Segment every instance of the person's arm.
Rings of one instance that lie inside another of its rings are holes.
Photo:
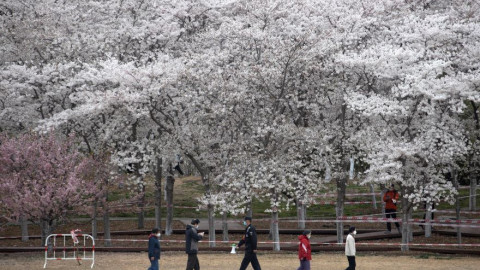
[[[196,231],[192,230],[191,231],[191,235],[192,239],[195,239],[193,240],[198,241],[202,239],[203,238],[201,234],[200,236]]]
[[[347,236],[345,248],[345,252],[347,256],[350,256],[352,253],[352,244],[353,244],[350,237],[348,236]]]
[[[303,240],[300,242],[300,246],[299,246],[301,258],[302,260],[307,257],[308,253],[308,249],[307,246]]]
[[[394,195],[395,199],[396,200],[398,201],[399,199],[399,193],[397,192],[395,192],[395,197]]]
[[[388,192],[386,192],[383,197],[383,201],[386,202],[389,200],[389,195],[387,199],[387,196]]]
[[[356,251],[355,240],[352,236],[351,241],[351,245],[353,253],[353,257],[354,256],[356,255]]]
[[[148,255],[151,260],[154,260],[151,258],[154,258],[154,252],[155,244],[152,237],[151,239],[150,237],[148,245]]]
[[[251,227],[251,240],[252,248],[254,251],[257,250],[257,238],[256,229],[253,227]]]
[[[240,247],[244,244],[245,244],[245,234],[239,242],[237,246]]]

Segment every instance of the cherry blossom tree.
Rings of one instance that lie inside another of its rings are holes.
[[[242,204],[248,203],[254,196],[268,200],[271,206],[268,211],[272,212],[273,238],[278,244],[278,214],[282,202],[288,205],[299,199],[308,201],[309,194],[317,189],[321,183],[318,178],[323,162],[319,163],[323,137],[316,136],[317,127],[311,127],[306,123],[309,117],[314,117],[312,106],[316,106],[316,102],[307,102],[314,89],[308,89],[309,60],[322,53],[322,47],[316,47],[318,42],[316,24],[312,25],[309,18],[303,18],[301,14],[309,14],[314,17],[315,8],[302,2],[289,3],[282,1],[263,2],[259,1],[251,1],[247,3],[231,3],[223,20],[228,22],[208,34],[208,40],[216,42],[209,47],[210,51],[215,50],[217,58],[213,65],[198,71],[207,70],[209,74],[202,74],[208,81],[205,88],[221,97],[222,106],[217,107],[220,111],[228,116],[224,122],[220,122],[216,129],[226,128],[225,133],[235,140],[223,142],[226,161],[226,170],[218,176],[219,184],[226,190],[233,189],[240,199],[235,200]],[[228,129],[235,134],[230,136]],[[235,210],[239,206],[231,206]],[[274,248],[280,248],[277,243]],[[295,28],[289,25],[300,26]]]
[[[75,133],[80,141],[79,148],[86,152],[98,154],[109,151],[112,164],[130,173],[131,189],[136,192],[144,190],[146,175],[155,173],[159,190],[162,171],[169,176],[169,190],[173,189],[172,165],[178,153],[189,160],[200,173],[205,191],[199,202],[208,208],[210,240],[215,240],[214,213],[242,213],[253,198],[270,202],[273,239],[278,243],[278,212],[295,204],[298,209],[298,220],[304,220],[305,207],[313,203],[326,178],[335,180],[337,195],[336,217],[342,217],[350,160],[353,156],[368,168],[359,178],[361,184],[386,184],[394,181],[401,186],[405,221],[413,208],[424,202],[452,201],[455,192],[450,181],[445,178],[446,168],[458,169],[455,164],[467,164],[474,201],[478,162],[479,42],[477,2],[473,0],[450,1],[442,0],[374,1],[299,0],[165,1],[108,0],[104,1],[7,0],[0,4],[2,53],[0,57],[0,129],[15,134],[37,128],[43,131],[53,129],[65,134]],[[337,222],[337,242],[343,242],[343,222]],[[408,226],[404,226],[403,242],[408,243]],[[144,216],[139,212],[139,227]],[[170,205],[168,217],[174,216]]]
[[[41,226],[42,230],[42,241],[54,231],[56,222],[64,221],[67,217],[67,211],[72,210],[82,212],[90,205],[100,191],[94,175],[90,175],[97,164],[87,157],[83,156],[75,147],[72,137],[62,141],[58,139],[52,133],[46,136],[40,136],[33,134],[25,134],[16,138],[3,135],[1,139],[0,152],[1,173],[0,182],[1,204],[8,212],[5,218],[16,221],[20,218],[24,218]]]
[[[446,168],[466,153],[465,138],[462,133],[458,115],[465,109],[464,100],[469,99],[477,100],[478,95],[471,83],[472,71],[460,69],[455,63],[461,58],[465,48],[458,43],[464,35],[473,35],[472,29],[467,21],[456,10],[440,1],[421,7],[409,2],[402,5],[384,5],[380,12],[372,8],[373,13],[378,12],[378,18],[371,34],[372,42],[367,42],[359,49],[340,55],[337,59],[357,83],[347,90],[349,108],[368,119],[369,125],[358,134],[358,140],[363,142],[362,148],[367,154],[366,161],[370,167],[364,181],[380,183],[395,182],[401,186],[403,219],[402,243],[407,244],[411,235],[407,221],[413,208],[427,198],[427,203],[436,202],[441,200],[452,201],[455,193],[452,183],[445,180]],[[403,245],[402,250],[408,249],[408,245]],[[467,42],[479,43],[473,39]]]

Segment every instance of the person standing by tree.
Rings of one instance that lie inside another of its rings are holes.
[[[310,270],[310,261],[312,260],[311,253],[311,244],[310,246],[311,231],[309,230],[305,230],[298,238],[300,242],[299,247],[298,253],[300,262],[300,267],[296,270]]]
[[[161,235],[158,228],[154,228],[149,236],[148,253],[148,255],[151,265],[148,269],[149,270],[159,270],[160,249],[160,246],[159,239]]]
[[[356,234],[356,230],[353,226],[349,228],[349,233],[346,239],[345,248],[345,254],[347,257],[349,265],[346,269],[347,270],[355,270],[356,264],[355,258],[356,252],[355,244],[355,240],[354,238]]]
[[[385,206],[385,210],[386,218],[396,218],[397,206],[397,202],[399,199],[399,194],[395,189],[395,188],[394,184],[391,184],[389,191],[386,192],[383,197],[383,201],[387,204]],[[391,233],[391,223],[387,221],[387,233]],[[399,234],[401,234],[400,226],[398,222],[394,222]]]
[[[251,217],[244,217],[244,226],[247,226],[243,238],[239,241],[238,246],[239,247],[245,244],[245,255],[240,267],[240,270],[245,270],[250,263],[250,261],[254,270],[261,270],[261,268],[256,255],[257,249],[257,236],[255,227],[251,225],[252,219]]]
[[[187,225],[186,230],[186,252],[188,255],[187,265],[186,270],[200,270],[199,260],[197,256],[198,250],[198,241],[202,239],[205,233],[197,233],[198,227],[200,222],[199,219],[194,219],[191,221],[191,225]]]

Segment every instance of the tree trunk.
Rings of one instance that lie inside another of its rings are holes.
[[[344,205],[346,189],[346,185],[348,180],[348,174],[345,178],[341,178],[337,179],[336,183],[337,185],[337,190],[336,211],[336,216],[337,220],[338,220],[344,216]],[[342,221],[337,221],[336,223],[337,239],[337,243],[343,243],[343,236],[344,232],[343,223]]]
[[[175,180],[173,176],[170,175],[166,177],[166,185],[167,213],[166,226],[165,231],[165,235],[171,235],[173,231],[172,225],[173,223],[173,194],[174,184]]]
[[[402,227],[401,225],[402,231],[402,242],[401,251],[408,251],[409,249],[408,245],[409,241],[408,228],[408,215],[407,211],[403,211],[402,214]]]
[[[460,206],[459,193],[457,192],[457,194],[455,196],[455,202],[456,220],[459,221],[460,219]],[[457,170],[451,169],[450,170],[454,186],[457,191],[459,191],[458,189],[459,187],[458,179],[456,171]],[[457,226],[456,228],[457,238],[457,243],[460,244],[462,243],[462,238],[461,227]]]
[[[223,241],[229,241],[228,232],[228,227],[227,212],[225,211],[222,216],[222,222],[223,238],[222,236]]]
[[[409,242],[413,242],[413,229],[412,224],[408,223],[407,228],[408,232]],[[411,220],[413,215],[413,210],[410,204],[407,210],[408,216],[408,220]]]
[[[214,210],[214,205],[210,204],[207,205],[208,211],[208,216],[209,230],[208,235],[209,233],[209,247],[214,247],[216,246],[215,239],[215,229]]]
[[[478,164],[476,162],[472,161],[471,160],[471,164],[470,185],[469,210],[472,211],[476,211],[476,197],[477,177],[477,168]],[[475,121],[475,128],[477,132],[480,130],[480,118],[478,112],[479,107],[478,106],[474,101],[470,101],[471,104],[473,109],[473,117]],[[473,153],[472,160],[474,160],[477,153]]]
[[[331,179],[331,169],[329,164],[325,160],[325,181],[326,183],[330,183]]]
[[[380,199],[382,203],[381,202],[382,208],[382,216],[383,218],[387,217],[385,215],[385,202],[383,202],[383,197],[386,192],[385,184],[380,184],[380,191],[381,189]]]
[[[273,240],[274,236],[273,238],[273,222],[270,222],[269,231],[268,239],[271,240]]]
[[[406,190],[407,189],[402,186],[401,187],[402,213],[402,222],[401,226],[402,234],[402,242],[401,251],[408,251],[409,249],[409,245],[408,247],[409,241],[409,222],[408,222],[410,217],[408,209],[409,209],[409,204],[408,200],[406,196]]]
[[[43,247],[46,243],[46,239],[49,235],[53,233],[54,229],[53,222],[53,220],[42,220],[40,224],[41,228],[41,239]],[[53,246],[51,239],[49,239],[48,244],[48,251],[51,251]]]
[[[280,251],[280,244],[278,220],[278,211],[274,210],[272,213],[272,223],[271,221],[272,227],[272,239],[274,243],[273,248],[274,251]]]
[[[373,184],[370,184],[370,191],[372,194],[372,199],[373,209],[377,209],[377,204],[376,197],[375,193],[374,186]]]
[[[111,236],[110,227],[110,221],[109,214],[107,206],[105,206],[105,212],[103,216],[104,236],[104,245],[105,247],[109,247],[112,246]]]
[[[308,217],[307,216],[307,206],[304,204],[302,205],[303,217],[305,221],[305,225],[306,223],[306,221]]]
[[[162,158],[158,157],[157,158],[157,163],[155,175],[155,227],[159,229],[160,231],[162,230],[161,223],[162,219],[161,204],[161,198],[162,192],[161,194],[162,185],[161,187],[162,173]]]
[[[141,191],[142,193],[139,204],[138,203],[139,208],[138,219],[138,229],[144,229],[145,227],[145,212],[144,208],[145,202],[145,183],[143,183],[143,177],[142,180],[142,189]]]
[[[187,153],[185,153],[185,154],[192,162],[200,173],[202,178],[202,184],[204,185],[205,189],[205,194],[209,201],[210,200],[211,192],[211,185],[209,176],[209,172],[207,168],[196,160],[191,154]],[[215,233],[214,210],[214,205],[213,205],[209,202],[207,206],[208,211],[209,233],[209,239],[210,241],[209,246],[211,247],[215,247]]]
[[[477,182],[476,173],[472,173],[470,176],[470,189],[469,206],[469,210],[472,211],[476,211],[476,196]]]
[[[349,175],[349,179],[352,180],[354,179],[354,159],[352,156],[350,159]]]
[[[298,199],[296,201],[298,202],[296,203],[297,209],[297,213],[298,229],[305,229],[306,210],[306,209],[305,205],[301,202],[302,201]]]
[[[457,242],[458,244],[462,244],[462,236],[461,227],[459,226],[456,227],[457,238]],[[456,206],[456,220],[459,221],[460,219],[460,203],[457,197]]]
[[[431,237],[432,226],[431,224],[432,214],[431,210],[432,208],[432,204],[433,203],[430,202],[426,203],[426,207],[425,212],[426,210],[425,217],[425,237],[427,238]]]
[[[21,216],[19,222],[20,222],[21,232],[21,241],[25,242],[29,241],[28,224],[28,220]]]
[[[247,216],[254,218],[253,217],[253,213],[252,204],[253,198],[250,198],[250,199],[247,204]]]
[[[91,221],[92,227],[92,236],[95,240],[97,238],[98,232],[97,234],[98,230],[97,218],[98,214],[98,199],[95,199],[93,206],[92,223]]]
[[[108,247],[113,245],[112,244],[110,230],[110,220],[109,216],[108,199],[109,194],[108,191],[108,179],[105,179],[104,185],[105,187],[105,192],[104,196],[105,196],[103,204],[103,212],[104,210],[103,217],[103,221],[104,241],[104,246]]]

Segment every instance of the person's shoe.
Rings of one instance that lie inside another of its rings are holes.
[[[387,234],[391,234],[391,231],[388,230],[383,233]]]
[[[401,229],[398,227],[397,226],[397,230],[400,235],[402,235]]]

